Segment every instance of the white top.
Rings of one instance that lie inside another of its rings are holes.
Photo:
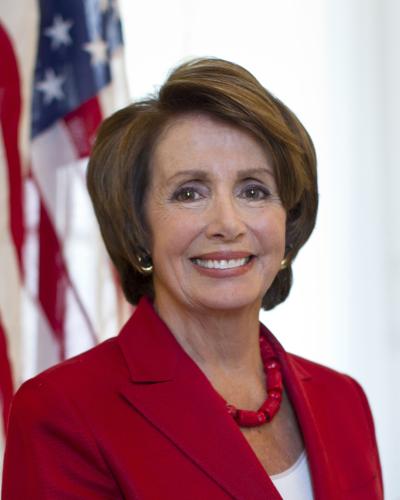
[[[283,498],[285,500],[313,500],[313,495],[311,481],[311,477],[307,457],[305,451],[303,451],[296,462],[291,467],[285,471],[271,476],[271,480]]]

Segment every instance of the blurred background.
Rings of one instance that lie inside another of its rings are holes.
[[[24,180],[22,209],[26,224],[23,250],[14,252],[19,231],[14,230],[9,240],[5,237],[16,203],[11,187],[7,190],[7,143],[0,142],[0,159],[6,166],[0,173],[0,275],[6,278],[0,282],[0,325],[8,344],[9,374],[0,366],[0,392],[5,410],[8,397],[22,381],[55,362],[76,353],[115,333],[130,310],[117,290],[112,269],[107,262],[84,186],[86,159],[97,124],[105,115],[130,101],[157,91],[172,67],[189,58],[199,56],[217,56],[241,64],[296,113],[309,132],[318,151],[320,206],[316,230],[294,263],[294,283],[289,299],[275,310],[261,314],[261,318],[288,350],[356,377],[366,391],[374,416],[388,500],[400,500],[399,460],[400,446],[400,236],[398,187],[400,183],[400,91],[400,2],[396,0],[229,0],[177,0],[136,2],[132,0],[93,0],[68,2],[43,0],[1,0],[0,17],[13,44],[20,73],[22,106],[19,136],[21,175]],[[96,75],[96,84],[87,96],[97,95],[96,103],[83,99],[78,111],[70,107],[52,119],[52,136],[47,126],[40,130],[34,98],[39,91],[42,107],[60,103],[67,92],[65,79],[59,66],[51,73],[34,54],[40,35],[21,26],[26,19],[40,27],[49,46],[40,50],[72,50],[74,24],[68,23],[69,6],[80,3],[85,6],[85,13],[99,11],[101,22],[88,24],[88,42],[84,46]],[[61,7],[62,17],[44,16],[46,3]],[[5,116],[5,100],[0,92],[0,117]],[[7,350],[0,334],[0,358]],[[97,36],[99,32],[109,48],[105,51]],[[3,67],[10,76],[10,66],[3,56]],[[62,140],[63,148],[54,148],[48,147]],[[124,41],[124,56],[120,36],[121,22]],[[61,277],[55,289],[54,273]],[[81,143],[84,129],[88,144]]]

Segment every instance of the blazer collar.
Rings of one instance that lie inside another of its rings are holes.
[[[175,378],[178,363],[181,356],[181,349],[166,325],[156,313],[148,298],[142,297],[134,313],[120,332],[118,339],[133,382],[164,382],[172,380]]]
[[[320,403],[319,384],[312,376],[304,366],[305,360],[293,355],[287,354],[279,342],[264,326],[266,331],[282,366],[285,387],[295,410],[305,445],[310,469],[315,499],[336,500],[337,485],[332,464],[329,458],[331,454],[325,445],[327,441],[321,432],[321,426],[315,415],[313,408]]]
[[[233,420],[227,413],[223,399],[217,394],[203,373],[179,345],[167,327],[157,315],[147,299],[142,299],[132,317],[120,333],[119,343],[129,369],[131,380],[121,388],[121,392],[129,403],[155,426],[191,460],[195,463],[230,496],[237,499],[260,499],[280,500],[280,496]]]

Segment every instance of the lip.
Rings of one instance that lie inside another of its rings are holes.
[[[253,267],[255,259],[255,256],[249,252],[239,251],[221,251],[217,252],[211,252],[199,255],[190,259],[191,263],[199,274],[209,277],[216,278],[228,278],[240,276],[248,272]],[[249,261],[245,264],[238,267],[221,269],[217,268],[208,268],[198,265],[195,261],[196,259],[205,260],[231,260],[248,258],[250,257]]]
[[[194,256],[190,259],[213,260],[223,260],[238,259],[245,258],[253,256],[252,252],[244,251],[216,251],[212,252],[204,253]]]

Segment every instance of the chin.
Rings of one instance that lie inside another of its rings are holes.
[[[219,311],[223,312],[232,311],[230,312],[238,311],[249,308],[253,308],[260,309],[263,296],[257,295],[234,295],[227,293],[222,295],[220,294],[216,295],[210,294],[206,297],[199,298],[195,301],[205,309],[212,310],[215,312]]]

